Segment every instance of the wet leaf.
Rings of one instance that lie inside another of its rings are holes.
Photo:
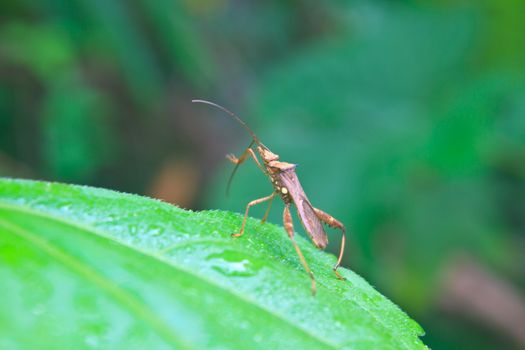
[[[218,211],[191,212],[151,199],[100,189],[51,183],[2,179],[0,183],[0,278],[3,296],[0,300],[0,349],[35,348],[60,348],[194,349],[425,349],[418,336],[423,330],[396,306],[351,271],[342,269],[347,281],[337,281],[331,269],[336,257],[317,250],[308,242],[299,237],[298,241],[318,280],[318,296],[312,297],[309,282],[282,227],[250,219],[245,236],[234,240],[229,235],[240,227],[241,215]]]

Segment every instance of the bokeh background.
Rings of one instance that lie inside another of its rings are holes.
[[[313,204],[343,221],[351,230],[344,265],[354,269],[421,323],[427,332],[424,342],[434,349],[525,349],[525,2],[518,0],[451,1],[444,0],[350,1],[106,0],[4,0],[0,6],[0,176],[40,179],[97,186],[156,197],[190,209],[222,209],[243,212],[247,201],[270,194],[270,184],[251,161],[239,169],[229,197],[224,193],[231,166],[223,156],[229,152],[240,154],[251,140],[245,131],[228,116],[205,105],[190,104],[192,98],[206,98],[224,105],[244,118],[266,144],[284,160],[299,164],[297,172]],[[269,221],[280,224],[283,205],[275,203]],[[338,231],[330,230],[330,251],[338,252]],[[253,209],[251,216],[262,216],[265,207]]]

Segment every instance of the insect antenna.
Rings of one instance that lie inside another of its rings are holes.
[[[267,149],[267,147],[263,145],[253,131],[249,128],[247,124],[235,114],[224,107],[212,102],[204,100],[195,99],[191,102],[198,103],[207,104],[222,110],[228,114],[232,117],[244,127],[249,133],[253,140],[248,147],[248,149],[252,147],[255,142],[258,145]],[[237,163],[232,171],[227,184],[226,193],[228,196],[231,185],[233,179],[240,164],[241,163]]]
[[[258,138],[255,134],[248,126],[245,122],[232,112],[225,108],[215,103],[209,101],[203,100],[195,99],[191,101],[194,103],[201,103],[210,105],[220,109],[228,114],[241,124],[248,132],[250,134],[256,144],[263,146]]]

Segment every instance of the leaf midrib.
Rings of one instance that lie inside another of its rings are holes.
[[[183,340],[182,336],[173,334],[171,328],[160,318],[149,310],[146,306],[117,284],[108,279],[103,275],[92,269],[90,267],[58,247],[23,228],[4,219],[0,218],[0,225],[13,234],[35,246],[56,260],[61,262],[72,270],[76,271],[83,277],[106,292],[115,299],[127,307],[139,318],[153,325],[157,332],[168,340],[174,346],[186,349],[191,349],[191,347],[187,342]]]

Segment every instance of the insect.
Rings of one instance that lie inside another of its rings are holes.
[[[241,228],[238,233],[233,233],[232,237],[241,237],[244,233],[250,207],[268,201],[268,207],[261,223],[265,222],[269,213],[274,198],[279,195],[285,204],[283,215],[284,227],[293,245],[304,268],[310,277],[312,294],[316,294],[316,285],[315,278],[294,238],[294,231],[290,208],[293,203],[296,207],[298,216],[304,228],[317,248],[324,249],[328,243],[328,239],[322,223],[341,230],[342,234],[341,246],[337,262],[333,268],[337,278],[345,279],[337,270],[341,263],[343,257],[346,237],[346,229],[342,223],[330,215],[312,206],[303,189],[295,172],[296,164],[280,161],[278,155],[270,151],[259,139],[243,120],[227,109],[217,104],[204,100],[192,100],[192,102],[207,104],[220,109],[230,115],[246,129],[252,138],[250,145],[238,158],[231,154],[226,156],[235,166],[229,179],[227,189],[228,191],[232,179],[239,165],[251,157],[262,172],[270,178],[274,191],[268,196],[251,201],[247,204]],[[262,165],[254,151],[253,146],[262,159]]]

